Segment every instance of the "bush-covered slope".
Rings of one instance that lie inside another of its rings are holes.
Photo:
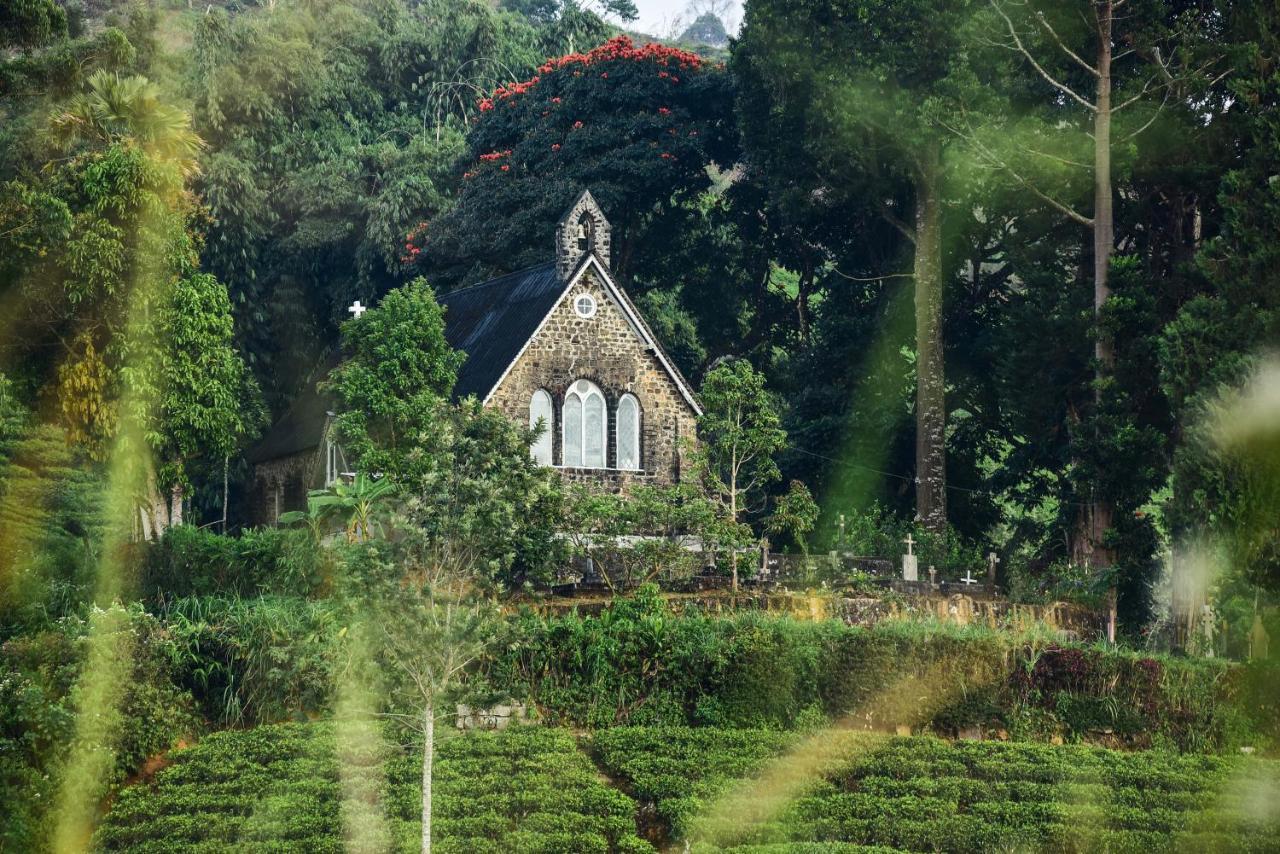
[[[912,851],[1275,851],[1280,832],[1280,768],[1274,762],[1156,752],[1124,753],[1097,748],[980,742],[948,742],[926,737],[891,738],[849,733],[816,735],[807,743],[768,731],[619,728],[596,733],[592,742],[599,761],[672,836],[687,835],[715,849],[738,845],[750,851],[789,852],[854,850],[851,846],[879,846]],[[813,775],[778,812],[754,824],[745,817],[804,769],[766,764],[790,742],[816,758]],[[729,791],[733,776],[753,774],[763,781],[740,792],[741,799],[714,810],[714,797]]]
[[[339,763],[332,724],[287,724],[214,734],[193,748],[173,754],[174,762],[150,783],[122,790],[98,831],[95,843],[100,850],[140,852],[242,851],[342,852],[347,834],[372,834],[379,850],[416,851],[420,829],[420,753],[394,749],[381,768],[385,778],[377,782],[377,758],[368,751]],[[440,743],[435,770],[434,838],[439,852],[644,852],[652,849],[635,835],[634,802],[602,782],[587,756],[578,751],[571,736],[562,730],[525,727],[494,734],[473,734]]]

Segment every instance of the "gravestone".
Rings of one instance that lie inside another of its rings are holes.
[[[914,582],[918,580],[918,575],[917,556],[914,555],[913,548],[915,541],[909,533],[903,542],[907,545],[908,553],[902,556],[903,578],[906,581]]]

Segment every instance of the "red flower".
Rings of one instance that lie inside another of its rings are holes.
[[[669,115],[672,111],[666,107],[659,107],[658,111],[660,115]]]
[[[608,78],[608,72],[602,72],[600,76],[603,80]]]
[[[478,105],[481,112],[494,109],[494,103],[492,99],[487,98],[480,100]]]
[[[581,129],[583,126],[583,122],[580,120],[574,122],[573,129]]]
[[[509,165],[505,164],[504,163],[501,167],[501,171],[505,172],[509,171],[510,167]]]
[[[558,151],[561,149],[561,145],[558,143],[554,143],[556,144],[552,144],[551,149],[553,151]]]
[[[561,102],[561,98],[559,97],[554,97],[551,99],[551,103],[556,104],[560,104]]]

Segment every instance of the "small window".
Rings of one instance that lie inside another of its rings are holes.
[[[541,424],[542,430],[531,446],[531,452],[534,460],[543,465],[552,465],[552,424],[553,420],[552,399],[546,391],[539,389],[532,394],[529,411],[529,423],[530,429],[537,429]]]
[[[640,470],[640,413],[638,403],[634,396],[627,394],[620,399],[617,410],[617,435],[616,440],[617,468],[624,470]]]
[[[597,307],[594,297],[588,294],[582,294],[575,298],[574,306],[577,315],[584,318],[590,318],[596,313]]]

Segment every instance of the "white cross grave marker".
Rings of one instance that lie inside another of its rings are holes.
[[[368,307],[361,304],[361,302],[358,298],[347,310],[357,319],[366,311],[368,310]]]
[[[979,581],[971,576],[971,570],[967,570],[964,578],[959,580],[967,585],[975,584]]]
[[[913,582],[918,580],[917,558],[914,554],[912,550],[915,541],[909,532],[903,542],[908,546],[908,553],[902,556],[902,568],[904,580]]]

